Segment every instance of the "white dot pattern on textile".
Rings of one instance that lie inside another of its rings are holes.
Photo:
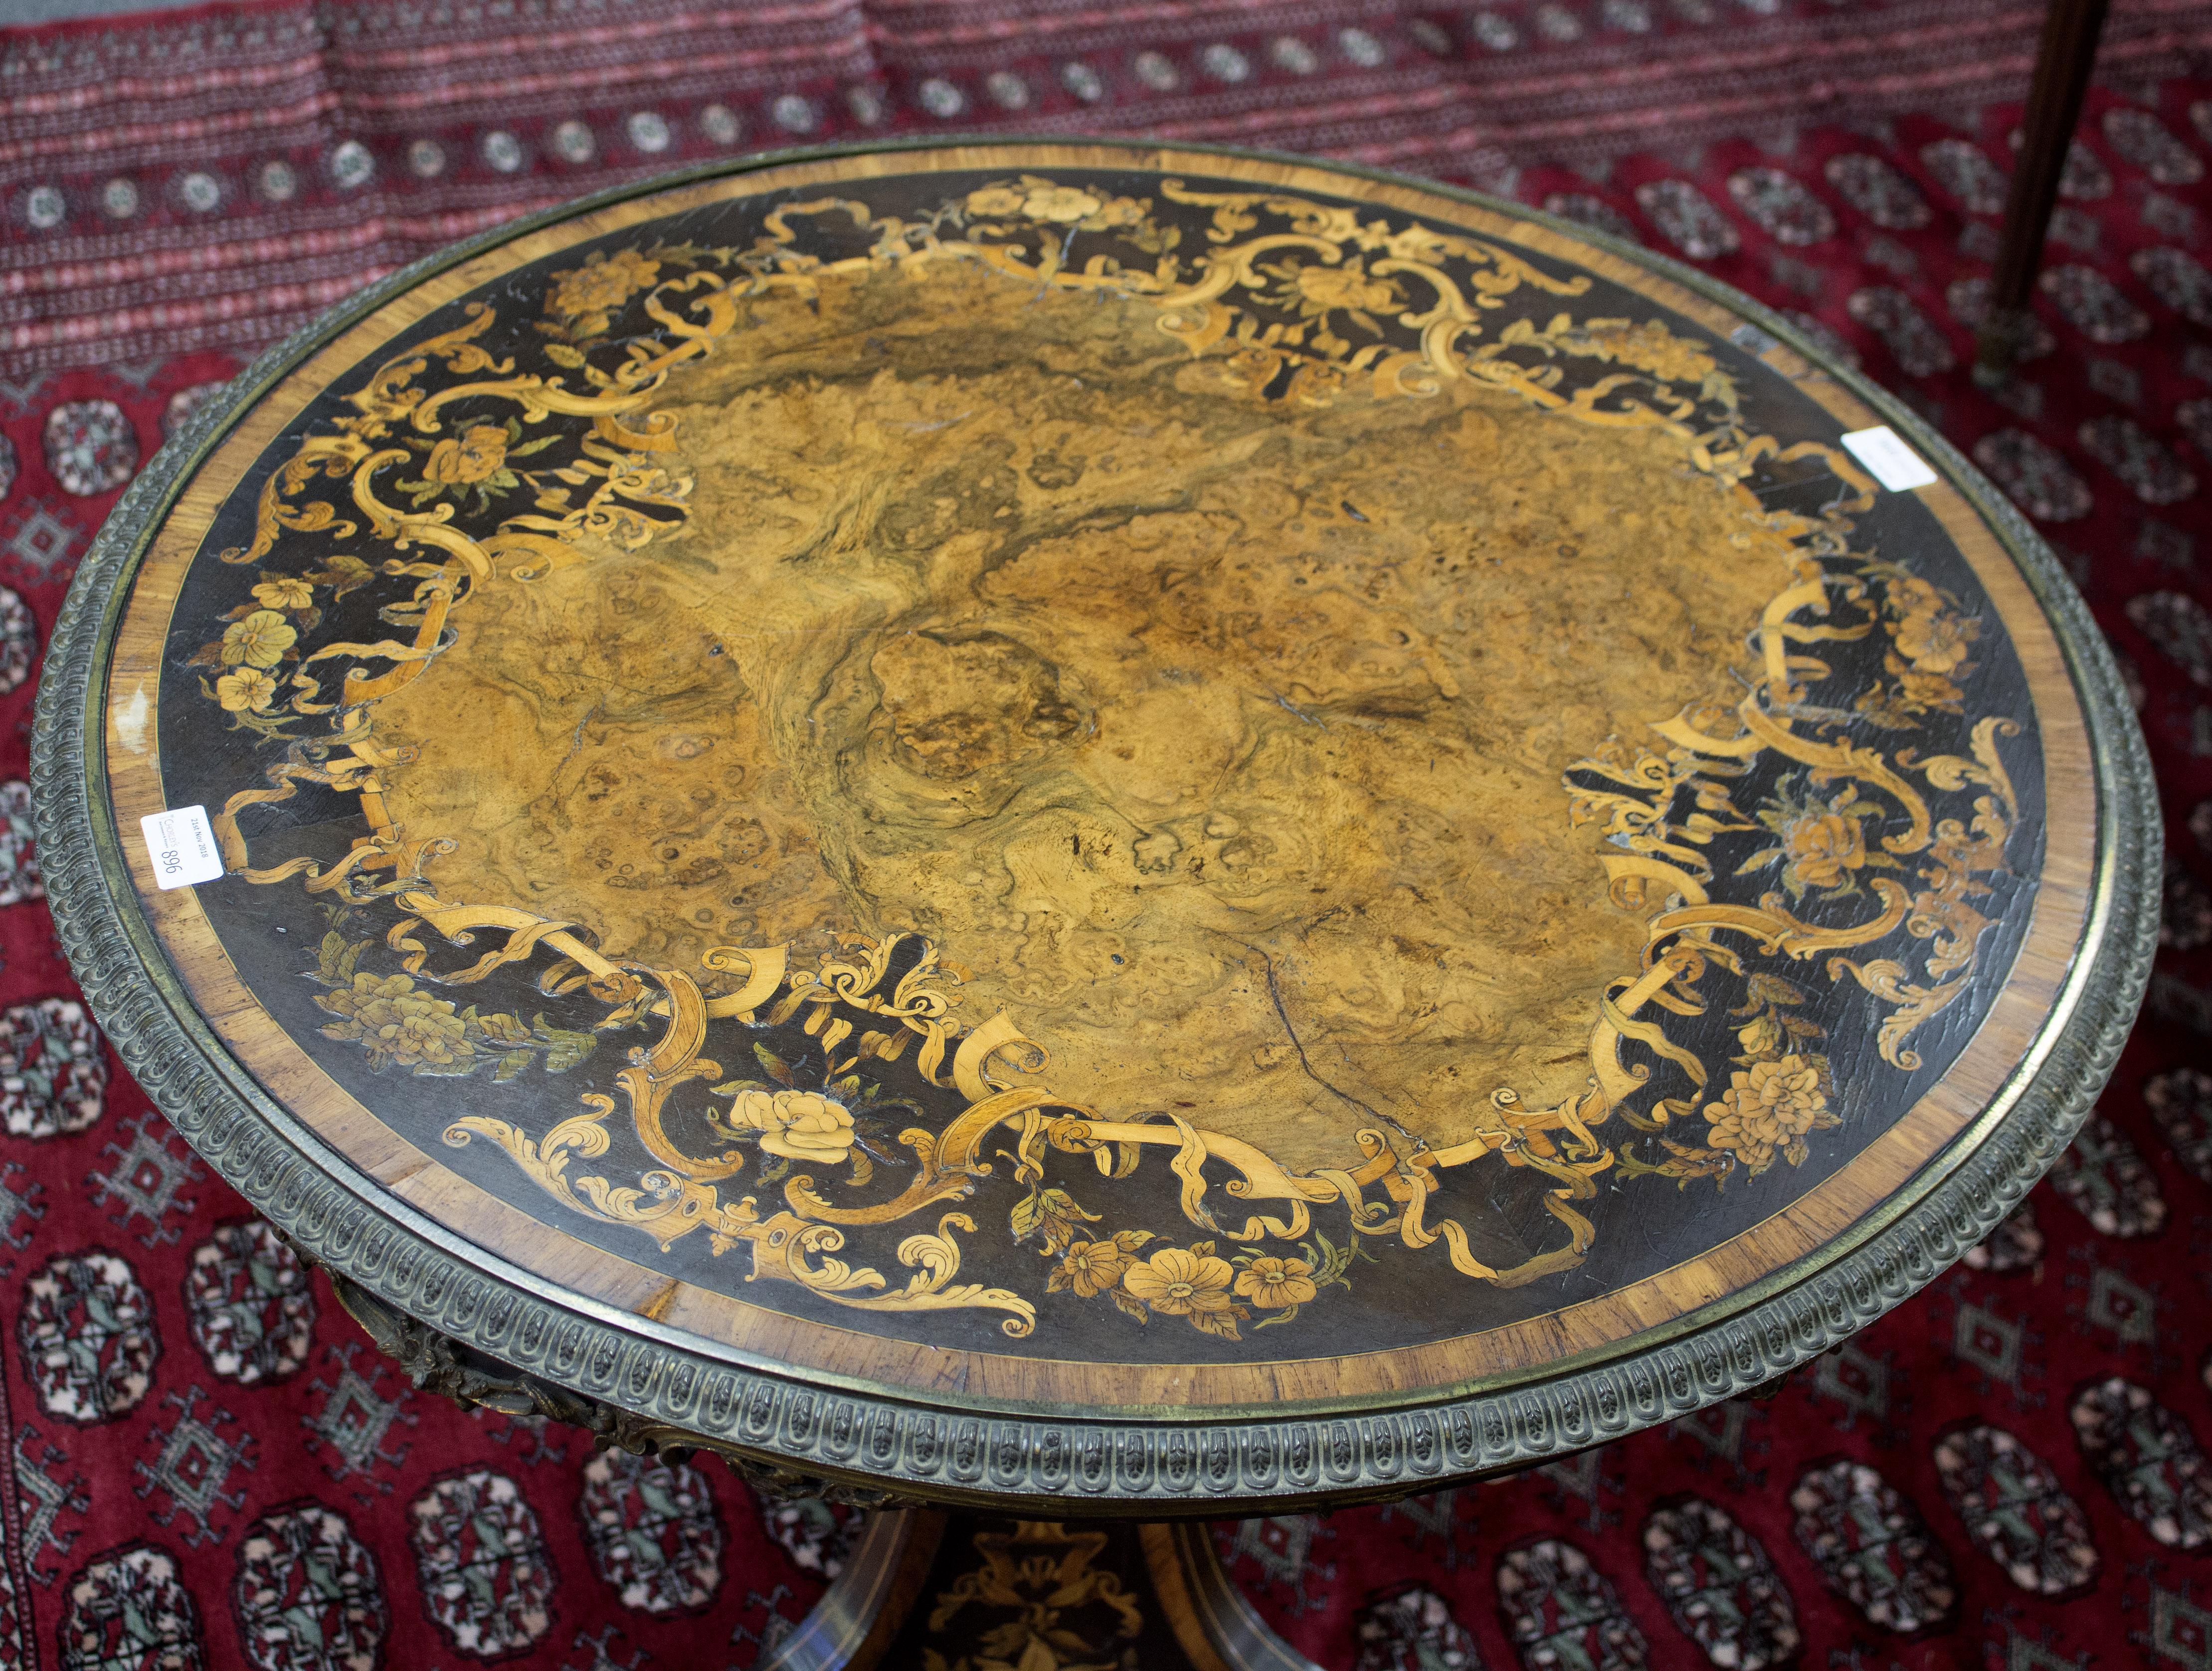
[[[846,100],[848,107],[855,120],[864,125],[872,126],[881,121],[884,113],[883,100],[876,89],[865,86],[856,86],[847,90]]]
[[[19,596],[10,589],[0,586],[0,693],[15,689],[28,677],[39,648],[36,621]]]
[[[1215,43],[1206,47],[1200,56],[1200,67],[1210,76],[1225,83],[1239,83],[1248,79],[1251,72],[1249,62],[1243,52],[1227,43]]]
[[[696,119],[701,132],[710,142],[720,146],[732,146],[743,136],[743,123],[738,115],[722,104],[712,103],[698,111]]]
[[[1559,4],[1545,4],[1537,9],[1534,17],[1537,32],[1546,39],[1559,45],[1579,39],[1583,33],[1583,26],[1570,10]]]
[[[41,1141],[90,1129],[101,1117],[107,1082],[106,1060],[99,1032],[82,1006],[73,1000],[52,997],[11,1008],[0,1015],[0,1129],[10,1136]]]
[[[1276,67],[1289,73],[1303,76],[1315,74],[1320,65],[1319,56],[1310,44],[1297,36],[1286,35],[1276,38],[1270,45],[1269,57]]]
[[[1607,27],[1616,31],[1634,34],[1647,33],[1653,27],[1653,21],[1650,9],[1644,0],[1604,0],[1601,15]]]
[[[134,429],[118,405],[105,399],[58,404],[49,412],[43,433],[48,469],[63,490],[79,497],[97,496],[125,483],[136,472],[140,455]]]
[[[1103,97],[1105,89],[1103,79],[1096,70],[1087,64],[1078,61],[1063,65],[1060,73],[1060,83],[1071,94],[1085,103],[1097,103]]]
[[[1497,13],[1485,12],[1475,15],[1471,26],[1477,39],[1486,47],[1494,51],[1509,51],[1518,46],[1520,36],[1517,30],[1509,20]]]
[[[493,130],[484,134],[479,142],[479,153],[487,165],[500,173],[513,173],[520,168],[524,159],[521,143],[514,135],[502,130]]]
[[[1348,27],[1339,31],[1336,39],[1339,48],[1346,58],[1358,67],[1369,69],[1378,68],[1385,63],[1388,54],[1382,42],[1366,30],[1357,27]]]
[[[173,394],[167,403],[161,422],[165,439],[173,435],[208,400],[222,392],[228,384],[220,381],[212,381],[189,386]]]
[[[416,1561],[418,1586],[431,1620],[448,1643],[478,1659],[503,1658],[521,1652],[543,1639],[553,1627],[552,1594],[557,1576],[537,1515],[514,1480],[492,1469],[478,1469],[440,1479],[409,1506],[410,1532]]]
[[[995,104],[1008,111],[1020,111],[1029,106],[1032,96],[1028,83],[1019,76],[1009,71],[1000,70],[989,75],[985,82],[986,91]]]
[[[447,160],[443,147],[435,140],[425,137],[411,142],[407,151],[407,162],[410,171],[419,179],[434,179],[444,171]]]
[[[1408,33],[1418,44],[1432,55],[1440,58],[1450,56],[1455,49],[1455,43],[1449,33],[1440,25],[1427,18],[1416,18],[1407,25]]]
[[[647,154],[656,154],[667,148],[672,138],[672,130],[665,119],[658,112],[641,111],[632,113],[627,119],[625,130],[629,142],[635,148]]]
[[[1174,65],[1163,53],[1148,50],[1137,53],[1131,62],[1132,71],[1143,84],[1156,91],[1168,91],[1175,88],[1180,81]]]
[[[813,102],[797,94],[787,94],[776,99],[771,109],[771,115],[777,126],[787,131],[797,133],[812,132],[819,124],[820,116]]]
[[[73,529],[53,516],[43,504],[33,499],[25,508],[27,513],[16,521],[14,535],[0,546],[0,550],[45,577],[70,558],[76,539]]]
[[[349,140],[339,144],[331,154],[330,167],[333,179],[343,189],[354,189],[366,183],[374,173],[374,160],[366,147],[357,141]]]
[[[28,783],[19,779],[0,783],[0,907],[45,897],[43,880],[36,852],[36,834],[31,812],[31,796]]]
[[[951,82],[941,78],[930,78],[923,82],[917,90],[919,100],[925,111],[942,120],[958,115],[965,107],[966,100],[960,90]]]
[[[297,191],[297,173],[289,164],[281,160],[272,160],[263,166],[258,176],[258,189],[265,200],[274,203],[283,203],[289,200]]]
[[[108,180],[102,189],[100,201],[102,209],[109,216],[119,220],[128,218],[136,213],[139,206],[140,194],[135,184],[128,179],[118,177]]]
[[[557,155],[571,164],[583,164],[590,161],[597,153],[596,137],[588,125],[580,120],[570,119],[558,124],[549,136],[551,148]]]
[[[17,1307],[16,1332],[27,1377],[46,1415],[84,1426],[112,1421],[137,1407],[149,1392],[161,1348],[154,1305],[133,1267],[112,1253],[96,1250],[79,1255],[58,1254],[25,1283]]]
[[[67,206],[64,194],[53,185],[40,185],[33,188],[27,194],[25,202],[25,218],[35,230],[46,230],[60,224],[66,216]]]
[[[179,197],[187,209],[200,214],[210,213],[220,206],[223,197],[222,184],[216,177],[204,171],[193,171],[182,177],[177,186]]]

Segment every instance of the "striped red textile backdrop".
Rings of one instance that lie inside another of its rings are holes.
[[[266,0],[0,36],[0,356],[22,370],[47,370],[211,347],[249,350],[303,324],[350,289],[475,230],[624,180],[742,149],[933,131],[1130,132],[1302,151],[1480,184],[1514,162],[1579,162],[1834,119],[1864,120],[2020,96],[2041,11],[2033,0],[1510,0],[1455,6],[1417,0],[821,0],[717,5],[694,0],[424,0],[352,5]],[[2102,57],[2108,75],[2170,74],[2212,31],[2209,0],[2118,0]]]
[[[795,142],[973,130],[1141,132],[1309,150],[1469,182],[1641,239],[1780,307],[1903,396],[1979,461],[2057,544],[2134,679],[2166,799],[2167,934],[2151,1007],[2094,1125],[2057,1176],[1977,1257],[1764,1403],[1740,1402],[1528,1478],[1381,1509],[1218,1527],[1234,1574],[1281,1632],[1333,1669],[1796,1663],[1812,1671],[2212,1665],[2212,3],[2122,0],[2067,183],[2038,303],[2047,332],[2008,389],[1986,396],[1966,376],[2037,17],[2033,6],[1931,0],[1495,0],[1480,6],[1289,3],[683,5],[665,0],[422,0],[407,5],[257,4],[0,35],[0,1665],[57,1668],[746,1666],[811,1605],[841,1534],[824,1513],[763,1514],[726,1476],[593,1458],[577,1435],[456,1411],[410,1389],[150,1111],[84,1017],[45,915],[22,786],[37,659],[76,560],[163,433],[261,347],[370,278],[501,218],[688,161]]]

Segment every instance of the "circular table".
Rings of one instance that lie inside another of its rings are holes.
[[[961,1555],[1015,1571],[1048,1535],[1079,1571],[1107,1546],[1071,1518],[1212,1516],[1380,1497],[1537,1462],[1759,1387],[1874,1318],[1985,1233],[2071,1136],[2134,1015],[2155,929],[2156,804],[2140,738],[2102,639],[2040,542],[1948,445],[1777,318],[1689,271],[1583,230],[1447,189],[1277,157],[1119,145],[998,142],[798,154],[663,179],[493,233],[378,285],[252,368],[140,477],[84,566],[50,657],[35,746],[42,856],[63,937],[115,1045],[181,1132],[333,1279],[379,1342],[440,1391],[582,1422],[615,1444],[715,1450],[763,1484],[1025,1516]],[[841,1607],[880,1631],[921,1583],[913,1515]],[[1164,1526],[1151,1534],[1170,1612],[1228,1616]]]

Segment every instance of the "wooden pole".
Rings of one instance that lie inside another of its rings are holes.
[[[2024,119],[2025,142],[2014,166],[2001,243],[1993,275],[1990,310],[1978,331],[1975,379],[1984,387],[2000,386],[2008,378],[2028,325],[2030,297],[2070,142],[2081,112],[2106,10],[2107,0],[2052,0],[2042,33]]]

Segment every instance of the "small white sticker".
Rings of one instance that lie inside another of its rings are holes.
[[[1875,476],[1883,487],[1893,491],[1904,491],[1936,483],[1939,477],[1889,427],[1881,426],[1843,435],[1842,445]]]
[[[150,814],[142,819],[142,830],[151,864],[160,888],[164,890],[204,882],[223,875],[226,869],[204,807],[197,805]]]

